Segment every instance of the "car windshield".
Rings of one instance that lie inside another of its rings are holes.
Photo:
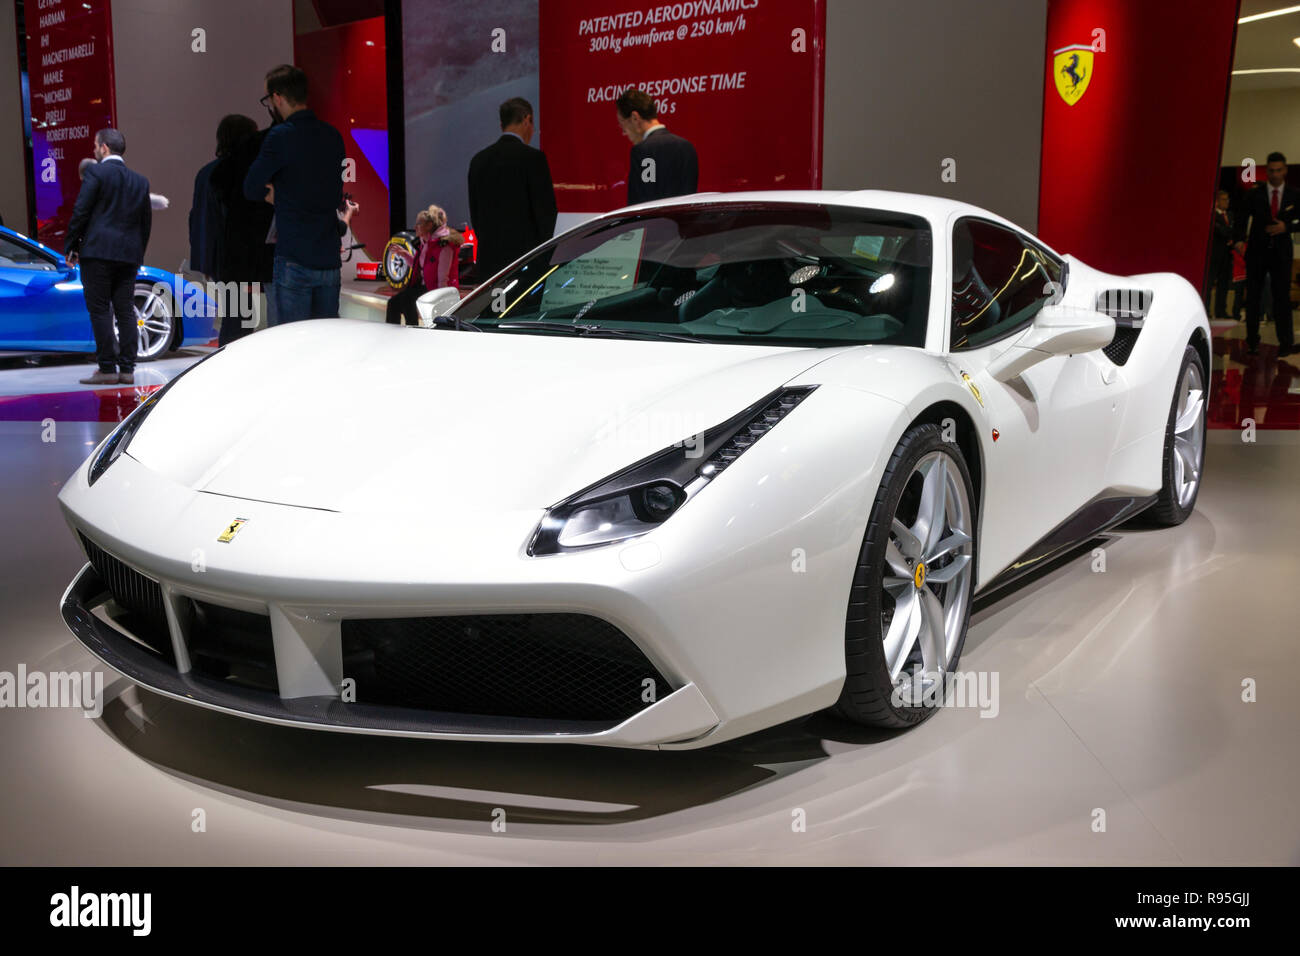
[[[864,343],[925,344],[932,254],[931,230],[923,217],[879,210],[815,204],[708,203],[662,207],[595,221],[541,247],[519,265],[476,290],[455,309],[455,317],[488,331],[619,336],[787,346],[839,346]]]

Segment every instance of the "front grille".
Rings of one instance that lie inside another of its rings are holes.
[[[1101,350],[1116,365],[1124,365],[1128,360],[1141,329],[1128,326],[1122,326],[1117,324],[1114,337],[1110,343]]]
[[[344,620],[342,626],[344,676],[355,680],[357,702],[487,716],[617,721],[630,717],[673,689],[629,638],[610,623],[588,615],[557,613]]]
[[[268,615],[229,608],[189,599],[188,646],[193,670],[199,674],[250,689],[278,693],[278,684],[270,619]]]
[[[106,552],[84,535],[79,534],[82,544],[91,565],[123,613],[118,620],[132,637],[157,655],[174,664],[175,660],[160,585]]]

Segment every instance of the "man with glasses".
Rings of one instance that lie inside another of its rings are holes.
[[[266,94],[261,101],[272,115],[273,125],[266,133],[258,155],[245,177],[243,187],[246,198],[271,202],[275,209],[275,254],[271,293],[276,324],[338,315],[341,280],[339,239],[341,232],[338,210],[342,204],[343,138],[333,126],[317,118],[306,105],[309,84],[305,73],[297,67],[282,64],[266,74]]]

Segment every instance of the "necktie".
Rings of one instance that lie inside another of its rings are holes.
[[[1279,211],[1279,206],[1280,188],[1274,187],[1271,192],[1271,214],[1274,219],[1277,219]]]

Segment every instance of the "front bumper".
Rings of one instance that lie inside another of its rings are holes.
[[[899,407],[856,390],[823,388],[792,416],[800,428],[780,427],[732,465],[674,518],[645,538],[575,553],[529,558],[524,549],[543,512],[479,508],[472,496],[404,496],[401,509],[381,500],[365,513],[340,513],[201,492],[158,474],[124,453],[90,489],[81,466],[60,491],[60,504],[73,531],[157,584],[165,599],[172,660],[161,662],[108,619],[104,582],[84,568],[65,595],[64,618],[78,639],[110,667],[165,696],[260,720],[354,732],[493,741],[562,742],[673,749],[708,746],[823,709],[836,701],[843,683],[845,608],[869,507],[885,461],[875,442],[843,443],[842,434],[891,435]],[[379,707],[342,701],[344,631],[348,621],[449,616],[575,614],[596,618],[623,633],[670,688],[627,719],[602,724]],[[190,639],[176,608],[190,600],[269,619],[277,686],[254,691],[207,679],[190,666]],[[218,534],[236,518],[247,519],[232,542],[218,543]]]
[[[94,612],[112,598],[94,568],[88,563],[73,580],[62,598],[62,617],[74,636],[103,663],[134,682],[164,696],[222,712],[270,723],[319,729],[384,735],[507,742],[561,742],[646,747],[660,740],[697,737],[717,724],[717,718],[693,683],[685,685],[622,723],[474,715],[345,702],[336,693],[287,697],[207,678],[160,658]],[[182,644],[173,650],[182,660],[187,654]]]

